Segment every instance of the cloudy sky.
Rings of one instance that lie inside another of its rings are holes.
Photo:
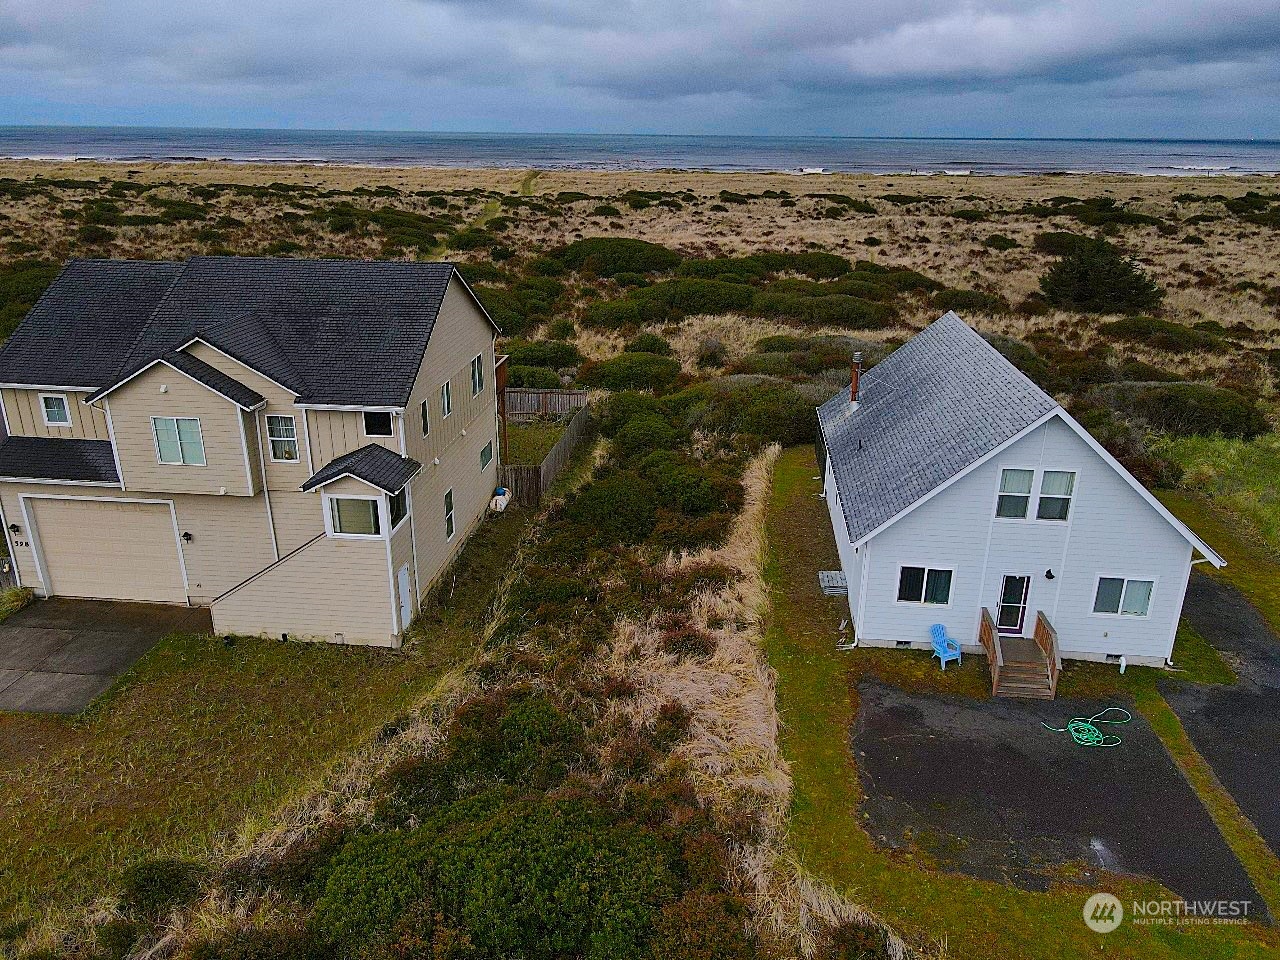
[[[561,131],[879,135],[1280,137],[1280,0],[770,0],[0,0],[0,123],[75,123],[485,131]]]

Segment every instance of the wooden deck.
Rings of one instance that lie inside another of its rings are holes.
[[[994,696],[1045,699],[1053,699],[1056,694],[1056,686],[1061,664],[1056,632],[1043,613],[1038,611],[1034,635],[1030,637],[1000,635],[995,629],[989,611],[984,609],[979,634],[979,641],[987,652],[992,674],[992,691]]]

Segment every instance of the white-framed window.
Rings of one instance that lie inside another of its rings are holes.
[[[441,402],[442,418],[447,417],[451,414],[452,410],[451,393],[451,381],[445,381],[441,388]]]
[[[1139,617],[1147,617],[1156,581],[1103,576],[1098,579],[1093,607],[1093,614]]]
[[[40,400],[44,423],[49,426],[71,426],[68,398],[65,394],[40,394]]]
[[[484,387],[484,378],[483,359],[482,355],[477,355],[471,362],[471,393],[472,397],[478,396],[482,391]]]
[[[199,418],[169,417],[152,417],[153,428],[158,460],[161,464],[206,466],[206,458]]]
[[[1072,471],[1045,470],[1042,475],[1036,516],[1038,520],[1063,521],[1068,519],[1074,488],[1076,473]]]
[[[393,532],[408,515],[408,487],[406,486],[397,493],[388,496],[388,514],[391,527]]]
[[[444,509],[446,540],[451,540],[455,532],[454,499],[453,490],[449,488],[444,495]]]
[[[368,437],[390,437],[394,435],[392,415],[386,411],[364,411],[363,416],[364,434]]]
[[[425,398],[420,405],[421,430],[423,437],[427,437],[430,432],[430,426],[429,401]]]
[[[491,439],[482,449],[480,453],[480,464],[482,470],[487,467],[493,459],[493,442]]]
[[[290,415],[267,414],[266,420],[270,454],[270,459],[274,462],[298,462],[299,454],[295,418]]]
[[[902,566],[900,570],[897,601],[901,603],[916,603],[932,605],[949,605],[953,574],[953,570],[942,568],[930,568],[919,566]]]
[[[1006,519],[1025,519],[1028,512],[1034,478],[1034,470],[1021,468],[1006,468],[1001,471],[1000,483],[996,509],[996,517]]]
[[[373,498],[332,496],[327,498],[329,531],[332,535],[347,537],[381,537],[381,524],[378,500]]]

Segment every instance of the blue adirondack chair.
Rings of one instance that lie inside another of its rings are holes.
[[[961,652],[959,644],[954,640],[948,637],[945,627],[941,624],[934,624],[931,628],[931,637],[934,656],[940,659],[943,671],[949,661],[961,662]]]

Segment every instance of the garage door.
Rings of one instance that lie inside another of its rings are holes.
[[[85,500],[29,500],[51,594],[84,598],[183,603],[187,602],[170,508],[165,504]]]

